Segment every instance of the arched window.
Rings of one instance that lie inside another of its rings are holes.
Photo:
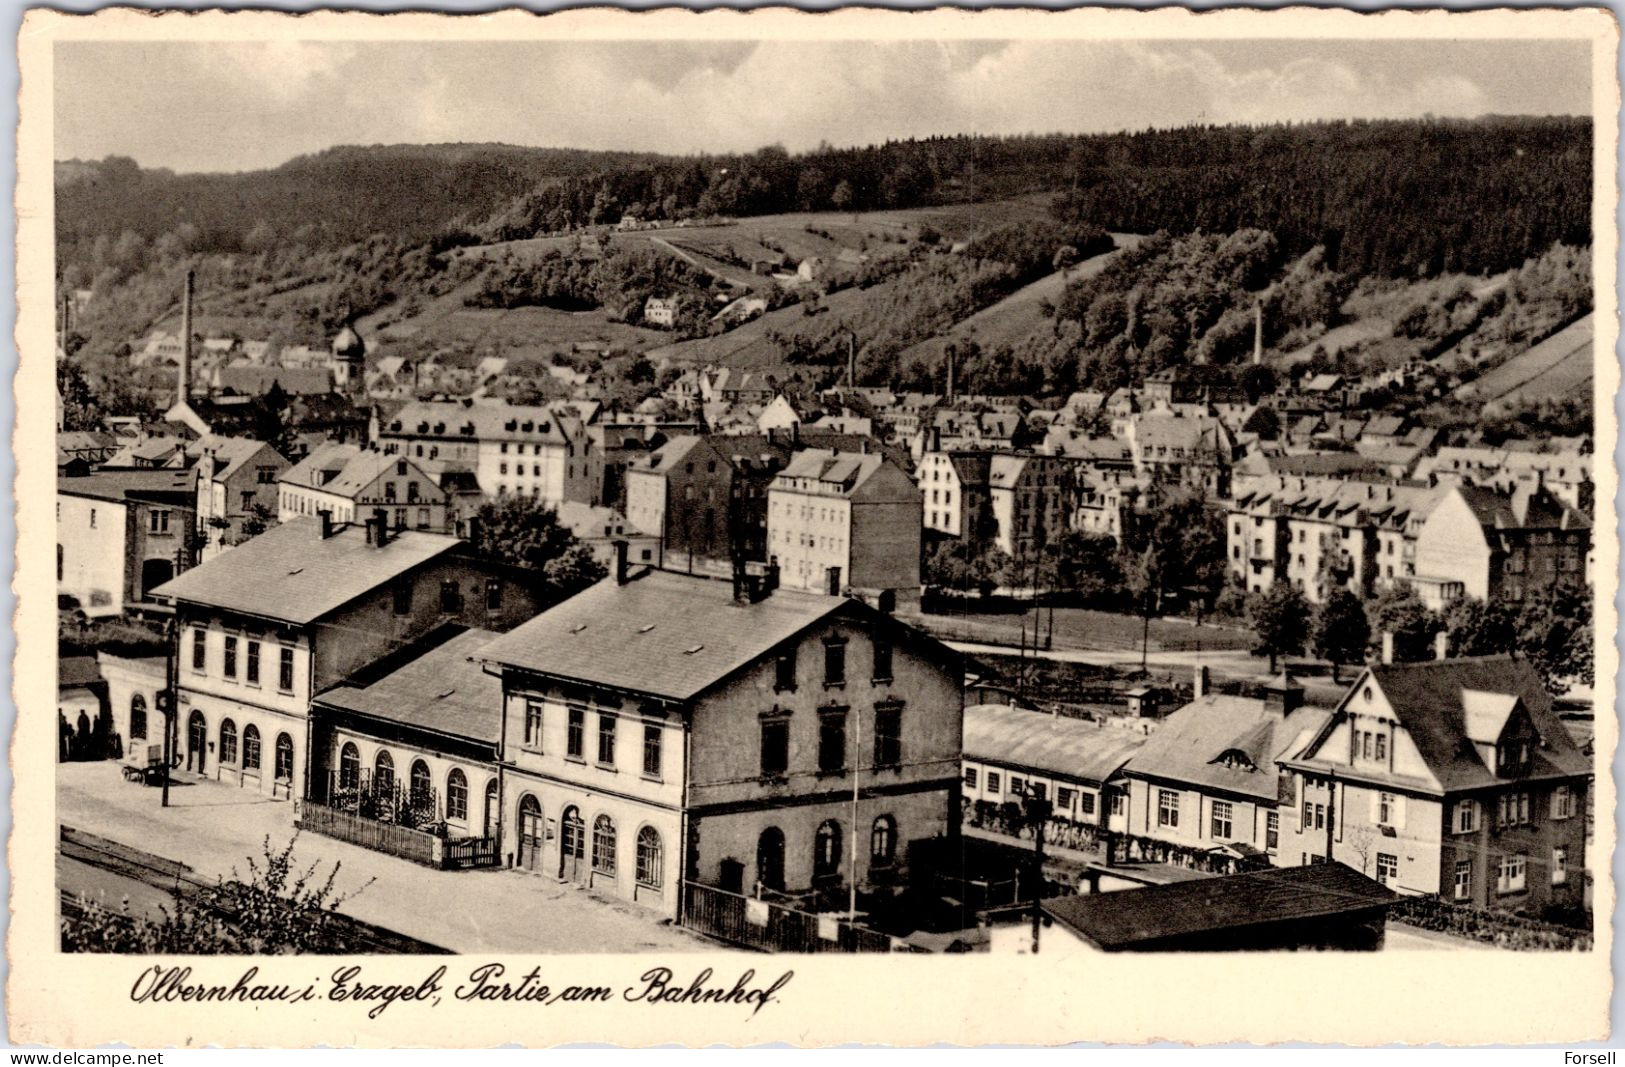
[[[637,841],[636,864],[636,880],[641,885],[657,889],[662,886],[663,874],[663,850],[660,835],[653,827],[645,826],[639,830]]]
[[[291,738],[286,732],[278,734],[275,744],[275,777],[277,781],[292,783],[293,776],[293,743]]]
[[[833,820],[827,820],[818,827],[815,842],[814,877],[825,878],[838,876],[840,871],[841,855],[841,830],[839,824]]]
[[[147,705],[143,694],[137,693],[132,696],[130,708],[129,727],[129,735],[132,740],[145,739],[147,732]]]
[[[421,760],[415,760],[411,765],[409,778],[411,803],[415,806],[421,806],[427,804],[432,796],[432,779],[428,768],[425,762]]]
[[[394,782],[393,761],[390,753],[386,750],[379,750],[375,758],[373,781],[374,793],[386,793],[393,789]]]
[[[346,742],[341,749],[339,764],[339,789],[354,789],[359,786],[360,772],[360,764],[359,751],[355,744]]]
[[[219,734],[220,763],[225,764],[235,764],[237,760],[238,736],[237,728],[232,720],[228,718],[221,722]]]
[[[890,815],[882,815],[874,821],[871,833],[871,866],[890,866],[895,859],[896,837],[896,822]]]
[[[446,797],[446,818],[466,822],[468,815],[468,787],[465,775],[461,770],[453,768],[448,775]]]
[[[766,888],[783,891],[784,887],[784,873],[785,841],[784,834],[776,827],[769,827],[762,832],[759,838],[757,853],[757,881]]]
[[[243,729],[243,757],[242,766],[245,771],[258,771],[261,767],[261,743],[259,731],[256,726],[250,724]]]
[[[484,793],[484,812],[483,817],[484,835],[488,837],[497,837],[499,805],[499,792],[497,780],[493,778],[487,781]]]
[[[594,870],[603,873],[613,875],[616,869],[616,832],[613,822],[608,815],[599,815],[595,820],[593,828],[592,862]]]

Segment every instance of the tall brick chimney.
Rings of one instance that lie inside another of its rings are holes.
[[[190,373],[191,369],[192,339],[192,315],[194,288],[194,271],[188,270],[185,277],[182,312],[181,333],[181,350],[178,367],[177,402],[184,402],[189,398],[191,391]]]

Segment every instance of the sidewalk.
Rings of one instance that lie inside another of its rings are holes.
[[[301,833],[293,855],[300,869],[318,862],[321,877],[341,863],[335,887],[340,894],[358,893],[339,909],[354,917],[460,953],[517,953],[717,951],[721,948],[630,904],[608,899],[546,877],[508,870],[452,872],[435,870],[311,833]],[[210,781],[172,786],[170,809],[160,808],[160,791],[124,781],[115,762],[58,764],[56,821],[190,865],[203,877],[230,876],[233,868],[246,875],[248,857],[260,858],[266,837],[274,850],[284,846],[294,832],[294,808],[291,802],[269,800],[256,793]]]

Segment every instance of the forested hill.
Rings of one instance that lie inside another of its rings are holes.
[[[1287,254],[1325,245],[1329,266],[1346,274],[1406,276],[1452,270],[1484,274],[1513,267],[1557,242],[1590,243],[1591,123],[1579,118],[1337,122],[1260,127],[1194,127],[1129,134],[1000,138],[943,137],[792,155],[774,147],[743,156],[672,157],[483,145],[341,147],[270,170],[235,175],[181,175],[139,169],[130,159],[60,165],[57,197],[60,261],[86,281],[152,244],[183,254],[337,248],[376,234],[408,244],[471,244],[618,222],[625,214],[651,219],[824,210],[856,211],[984,201],[1022,193],[1059,191],[1068,220],[1118,231],[1219,232],[1255,227],[1273,232]]]

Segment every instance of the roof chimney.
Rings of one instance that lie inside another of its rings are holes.
[[[190,374],[191,366],[192,334],[192,312],[194,288],[194,271],[188,270],[185,277],[183,297],[181,332],[181,350],[178,367],[177,398],[178,403],[184,402],[189,398],[191,390]]]
[[[625,585],[628,580],[628,544],[626,540],[617,539],[613,542],[614,556],[614,574],[617,585]]]
[[[831,566],[826,569],[827,585],[827,593],[831,596],[841,596],[841,568],[837,566]]]
[[[780,568],[776,556],[771,556],[765,572],[764,588],[766,593],[770,594],[778,589],[780,582]]]
[[[378,547],[382,547],[388,543],[390,536],[388,528],[387,513],[381,507],[373,510],[373,521],[376,527],[374,544]]]
[[[1253,365],[1261,365],[1263,353],[1263,327],[1262,300],[1255,301],[1255,331],[1253,357]]]
[[[1304,691],[1302,686],[1295,682],[1287,669],[1283,668],[1282,674],[1272,680],[1265,688],[1265,712],[1272,717],[1285,718],[1303,704]]]
[[[1198,664],[1195,668],[1193,682],[1193,700],[1201,700],[1211,690],[1211,681],[1210,670],[1208,666]]]
[[[747,587],[749,577],[744,557],[736,553],[732,559],[732,588],[734,603],[743,605],[750,602],[749,592]]]
[[[324,541],[329,538],[334,534],[333,512],[329,509],[323,509],[318,511],[318,515],[321,523],[321,536]]]
[[[1381,647],[1381,662],[1385,665],[1391,665],[1394,661],[1395,640],[1392,632],[1384,631],[1381,635],[1382,642]]]

